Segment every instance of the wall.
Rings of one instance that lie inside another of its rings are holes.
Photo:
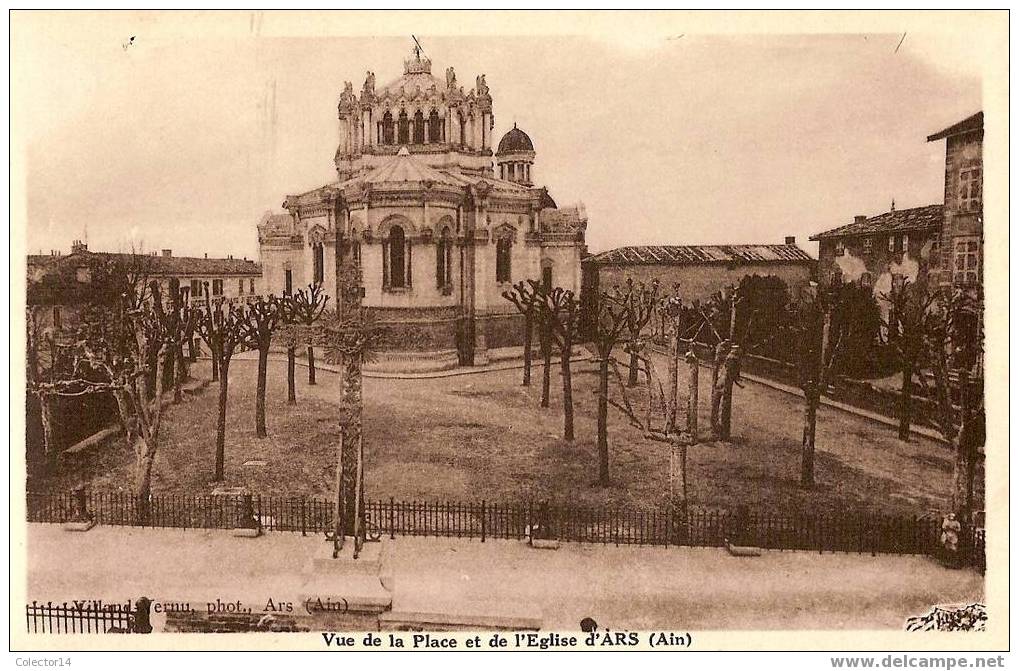
[[[887,320],[890,306],[883,297],[891,292],[895,275],[899,275],[913,283],[926,280],[932,260],[935,230],[922,231],[918,230],[897,234],[909,236],[906,248],[901,252],[888,251],[889,234],[881,234],[840,238],[844,250],[842,255],[836,256],[836,239],[822,239],[819,244],[819,277],[822,285],[828,286],[837,274],[845,282],[860,282],[865,273],[869,273],[869,281],[883,320]],[[871,239],[871,249],[868,253],[863,248],[865,238]]]
[[[680,283],[681,293],[686,300],[705,299],[715,293],[740,282],[743,277],[751,275],[776,276],[788,286],[791,296],[795,297],[811,279],[812,267],[807,264],[792,264],[772,263],[761,264],[640,265],[624,266],[598,265],[598,285],[602,292],[611,290],[614,285],[623,285],[628,277],[648,283],[657,278],[664,291],[670,291],[676,282]]]
[[[981,236],[981,261],[980,266],[982,282],[982,233],[983,229],[982,206],[974,211],[962,211],[959,195],[960,171],[965,168],[982,167],[982,148],[983,130],[947,137],[946,148],[945,179],[945,217],[941,237],[942,241],[940,267],[943,271],[938,278],[944,282],[951,282],[952,277],[950,269],[953,265],[952,251],[954,247],[952,240],[958,236]]]
[[[826,393],[825,398],[859,408],[869,410],[893,419],[898,419],[901,395],[899,392],[878,387],[864,381],[837,376],[834,382]],[[754,355],[745,355],[741,362],[741,372],[747,374],[778,382],[799,389],[799,372],[797,366],[786,362]],[[913,424],[933,428],[937,410],[936,404],[928,399],[914,396],[911,401]],[[698,344],[696,350],[701,363],[709,365],[713,359],[713,348]],[[667,353],[660,346],[652,345],[656,351]]]

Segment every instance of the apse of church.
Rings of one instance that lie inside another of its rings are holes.
[[[267,214],[258,227],[264,285],[274,293],[320,281],[329,296],[334,296],[336,231],[340,231],[362,269],[365,305],[373,309],[387,331],[377,368],[396,371],[420,371],[483,364],[495,358],[519,356],[523,337],[523,321],[501,294],[515,282],[551,276],[553,284],[579,292],[586,219],[583,207],[558,208],[545,187],[534,186],[535,148],[529,136],[514,124],[493,150],[493,99],[484,75],[478,76],[468,91],[450,66],[442,79],[432,75],[432,62],[417,50],[404,64],[402,77],[377,87],[374,72],[367,72],[359,95],[347,81],[337,106],[339,141],[334,160],[338,180],[311,191],[285,197],[285,213]]]

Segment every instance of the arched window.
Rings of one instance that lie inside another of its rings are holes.
[[[496,280],[501,283],[506,282],[511,282],[511,239],[507,236],[498,239],[496,245]]]
[[[383,242],[383,289],[407,288],[411,287],[411,246],[402,227],[395,225],[390,228],[388,236]]]
[[[425,140],[425,132],[424,117],[421,111],[419,109],[414,116],[413,123],[414,121],[413,130],[413,144],[424,144]]]
[[[313,245],[313,283],[323,283],[324,279],[324,250],[323,243],[320,242]]]
[[[410,138],[409,120],[405,111],[401,111],[398,120],[398,131],[397,144],[409,144]]]
[[[382,144],[390,145],[394,143],[394,122],[391,112],[387,111],[383,116],[382,125]]]
[[[451,270],[452,250],[452,235],[448,226],[443,228],[437,241],[436,248],[436,285],[443,295],[450,295],[452,292]]]
[[[466,120],[462,113],[459,113],[459,143],[461,146],[466,144]]]
[[[430,113],[428,120],[428,141],[431,143],[438,143],[443,141],[443,125],[438,114],[437,110],[433,108]]]

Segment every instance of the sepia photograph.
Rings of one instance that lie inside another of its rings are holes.
[[[1001,667],[1008,644],[1008,11],[810,12],[478,11],[10,11],[10,512],[10,644],[22,667],[80,650],[639,651],[845,651],[822,666]]]

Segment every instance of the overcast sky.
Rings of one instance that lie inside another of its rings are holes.
[[[777,243],[790,234],[815,254],[807,235],[888,210],[943,201],[944,142],[927,143],[924,137],[981,109],[981,80],[966,65],[965,43],[908,34],[896,53],[902,34],[786,37],[743,37],[679,34],[666,38],[505,37],[451,38],[419,34],[437,77],[451,64],[466,87],[482,72],[492,92],[497,139],[515,122],[533,138],[537,154],[534,175],[562,206],[583,200],[589,217],[588,245],[595,252],[624,244]],[[92,250],[173,248],[175,254],[257,256],[256,224],[265,210],[279,209],[284,197],[336,180],[332,160],[337,144],[336,101],[346,79],[360,91],[366,69],[374,70],[379,86],[401,74],[411,38],[282,38],[150,39],[141,25],[132,44],[87,30],[39,35],[21,61],[34,80],[27,95],[11,90],[26,117],[28,250],[68,249],[72,240],[86,236]]]

